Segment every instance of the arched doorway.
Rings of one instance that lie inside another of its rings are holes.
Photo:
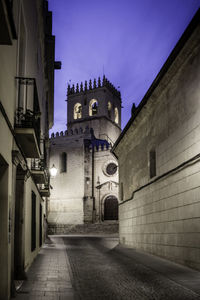
[[[116,197],[111,195],[112,196],[108,196],[105,200],[104,203],[104,220],[118,220],[118,201]]]

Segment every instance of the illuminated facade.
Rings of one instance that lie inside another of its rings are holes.
[[[195,16],[174,49],[150,88],[137,108],[133,106],[131,118],[113,147],[113,153],[118,157],[119,169],[120,202],[119,207],[119,227],[120,243],[133,248],[151,253],[200,270],[200,143],[200,19],[200,9]]]
[[[48,152],[48,130],[53,126],[54,98],[54,70],[57,65],[54,60],[55,38],[52,34],[51,13],[48,9],[48,2],[43,0],[20,0],[12,1],[0,0],[0,17],[1,21],[0,36],[0,136],[0,258],[0,299],[6,300],[15,294],[15,282],[26,279],[26,273],[38,253],[45,238],[46,206],[46,200],[49,195]]]
[[[94,79],[93,86],[91,80],[88,87],[86,82],[83,89],[83,83],[75,88],[68,86],[67,112],[68,114],[67,131],[59,133],[53,134],[51,138],[50,155],[50,163],[55,165],[58,169],[58,173],[56,177],[51,179],[51,186],[53,187],[49,203],[49,209],[48,220],[50,227],[55,229],[59,227],[61,231],[66,227],[75,224],[102,222],[106,220],[115,221],[118,219],[118,171],[116,159],[110,152],[111,147],[118,137],[121,131],[121,99],[120,94],[104,76],[102,82],[99,78],[98,85]],[[116,119],[116,109],[119,113]]]

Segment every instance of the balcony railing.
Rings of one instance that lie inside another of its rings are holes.
[[[40,121],[39,114],[32,111],[28,109],[24,112],[24,109],[22,107],[18,107],[17,111],[16,109],[15,127],[18,128],[33,128],[35,132],[36,138],[39,146],[40,142]]]
[[[45,169],[45,164],[46,166],[44,159],[31,159],[31,170],[40,171],[44,171]]]
[[[15,129],[26,129],[26,131],[19,130],[15,133],[17,133],[21,141],[23,147],[24,147],[28,157],[40,157],[37,154],[32,152],[32,156],[31,156],[31,151],[29,152],[27,148],[28,146],[31,147],[31,144],[27,145],[25,142],[32,138],[31,142],[33,147],[37,148],[36,152],[40,151],[40,113],[38,97],[36,82],[34,78],[17,77],[17,98],[18,106],[16,110],[15,119]],[[35,135],[37,145],[35,144],[33,134]],[[28,129],[33,129],[32,130],[31,133]],[[22,136],[24,133],[24,139]],[[29,133],[29,139],[27,138]],[[30,136],[32,133],[32,137]],[[26,137],[26,141],[25,140]]]
[[[48,177],[48,183],[43,185],[40,189],[40,192],[41,196],[46,197],[50,197],[50,177]]]
[[[31,168],[32,174],[35,179],[36,183],[43,184],[47,185],[49,181],[49,177],[48,172],[46,166],[45,160],[43,159],[39,159],[35,158],[37,159],[31,159]]]

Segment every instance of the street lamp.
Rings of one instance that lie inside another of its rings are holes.
[[[57,169],[54,164],[53,164],[51,168],[50,169],[50,175],[53,177],[55,177],[57,173],[58,170]]]

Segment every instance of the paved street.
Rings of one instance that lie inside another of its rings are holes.
[[[117,244],[117,239],[92,237],[69,237],[64,239],[74,279],[74,286],[78,293],[80,299],[86,299],[90,300],[94,299],[125,299],[123,300],[132,299],[142,300],[159,299],[178,299],[182,300],[187,299],[200,299],[195,290],[200,294],[200,276],[199,272],[195,272],[187,273],[187,269],[181,267],[179,268],[174,264],[164,262],[160,259],[151,262],[152,256],[139,255],[135,252],[131,250],[127,251],[120,247],[114,248]],[[188,283],[186,282],[195,280],[195,275],[197,276],[196,289],[192,282]],[[163,267],[166,271],[157,272]]]
[[[46,244],[33,264],[28,273],[28,279],[23,285],[19,292],[17,299],[84,299],[88,300],[99,299],[122,299],[126,300],[130,299],[141,300],[162,299],[179,300],[200,299],[200,273],[156,257],[118,246],[118,240],[116,237],[70,236],[50,236],[50,243]]]

